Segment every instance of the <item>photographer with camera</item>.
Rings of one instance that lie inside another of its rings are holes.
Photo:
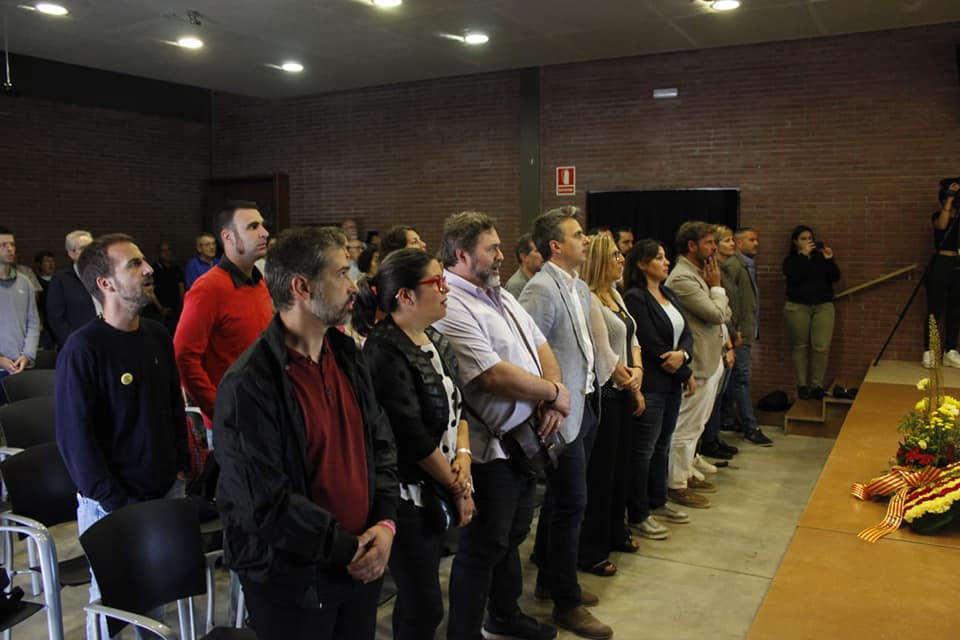
[[[785,321],[792,347],[792,358],[798,382],[798,395],[800,399],[821,399],[824,395],[823,384],[834,326],[833,283],[839,280],[840,272],[835,263],[833,250],[822,242],[815,241],[813,229],[805,225],[799,225],[792,232],[789,252],[783,262],[783,272],[786,277],[786,302],[784,308]],[[808,385],[808,355],[809,351],[811,368]]]
[[[960,178],[949,178],[941,181],[939,199],[942,207],[931,215],[934,234],[935,254],[929,266],[924,280],[927,296],[927,317],[933,314],[941,328],[944,349],[943,362],[946,366],[960,367],[960,354],[957,350],[958,333],[960,333],[960,284],[958,252],[960,248],[960,225],[957,221],[958,211],[957,195],[960,190]],[[928,368],[934,366],[935,356],[929,347],[929,324],[925,323],[924,337],[925,349],[922,360],[924,366]]]

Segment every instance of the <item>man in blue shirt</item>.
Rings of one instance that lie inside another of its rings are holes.
[[[216,239],[211,233],[204,233],[196,237],[196,255],[186,262],[185,269],[185,289],[189,290],[190,288],[197,279],[219,263],[219,259],[216,256],[217,246]]]
[[[39,337],[39,321],[34,290],[25,277],[17,271],[15,239],[11,230],[0,226],[0,378],[5,376],[22,372],[35,360]],[[3,402],[3,394],[0,390],[0,402]]]

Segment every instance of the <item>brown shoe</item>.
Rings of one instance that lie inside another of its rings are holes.
[[[677,504],[688,507],[705,509],[710,507],[710,503],[708,499],[702,495],[694,492],[688,489],[668,489],[668,496],[669,500]]]
[[[611,627],[602,623],[597,619],[583,606],[578,606],[563,612],[558,611],[555,606],[553,610],[553,620],[557,625],[574,633],[579,636],[596,640],[605,640],[613,636],[613,631]]]
[[[690,490],[696,491],[700,493],[716,493],[717,490],[714,484],[704,480],[700,480],[695,477],[691,477],[687,483],[687,488]]]
[[[582,588],[581,589],[581,605],[588,607],[593,607],[598,605],[600,601],[599,596]],[[548,588],[539,585],[535,587],[534,598],[540,600],[552,600],[552,594]]]

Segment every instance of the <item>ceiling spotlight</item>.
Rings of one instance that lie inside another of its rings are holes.
[[[371,0],[373,5],[382,8],[391,8],[396,7],[402,4],[402,0]]]
[[[204,45],[203,41],[195,37],[183,37],[178,39],[176,43],[179,47],[190,49],[198,49],[203,47]]]
[[[717,11],[728,11],[737,9],[741,4],[739,0],[714,0],[711,4],[711,8]]]
[[[295,62],[290,61],[288,62],[284,62],[280,67],[283,71],[293,73],[297,73],[302,72],[304,68],[302,64]]]
[[[42,13],[55,16],[61,16],[66,15],[69,13],[67,9],[61,5],[50,3],[37,3],[35,6],[36,10]]]
[[[467,33],[464,37],[464,41],[466,44],[475,45],[485,44],[489,41],[489,37],[486,34],[478,32]]]

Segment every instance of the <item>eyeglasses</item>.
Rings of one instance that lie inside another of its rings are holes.
[[[446,288],[447,282],[445,274],[440,274],[435,277],[419,281],[417,285],[434,285],[438,291],[438,292],[443,293],[445,288]]]
[[[611,256],[613,260],[618,262],[623,260],[624,258],[623,254],[618,250],[614,250],[611,255]]]

